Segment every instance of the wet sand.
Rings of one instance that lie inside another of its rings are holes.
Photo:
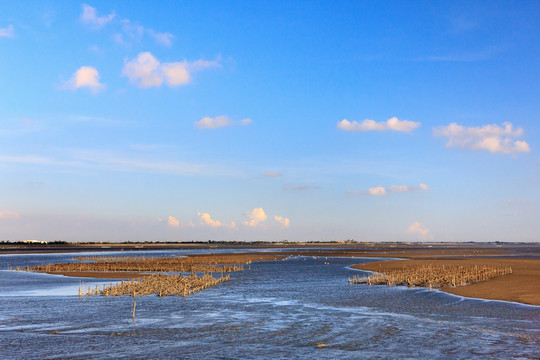
[[[471,257],[470,258],[422,259],[391,261],[385,261],[351,266],[356,269],[372,271],[384,273],[385,269],[400,268],[404,268],[431,264],[436,265],[472,265],[511,266],[513,273],[506,275],[497,277],[490,280],[465,286],[455,287],[444,287],[439,290],[453,294],[467,297],[496,300],[500,300],[516,302],[533,305],[540,305],[540,259],[504,258],[495,258]]]

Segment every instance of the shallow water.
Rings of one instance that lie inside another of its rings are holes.
[[[148,296],[136,298],[136,321],[131,318],[133,297],[87,297],[79,299],[77,295],[80,283],[86,287],[113,281],[87,279],[0,270],[0,357],[4,359],[99,358],[187,358],[191,359],[268,358],[427,358],[511,358],[538,359],[540,352],[540,308],[505,302],[467,299],[430,290],[347,284],[347,277],[363,272],[349,269],[349,265],[376,260],[372,259],[293,257],[283,261],[252,263],[250,270],[231,274],[231,280],[186,298]],[[70,261],[74,254],[4,256],[0,257],[0,267]],[[143,255],[163,256],[180,255],[187,251],[147,253]],[[127,257],[135,254],[123,252]]]

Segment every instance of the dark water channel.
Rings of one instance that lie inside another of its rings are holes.
[[[136,321],[132,320],[133,297],[77,297],[80,281],[86,286],[104,283],[95,279],[81,279],[3,270],[10,265],[28,265],[71,260],[72,254],[48,255],[0,256],[0,359],[98,358],[153,359],[185,358],[190,359],[286,359],[433,358],[538,359],[540,355],[540,308],[504,302],[467,299],[424,289],[359,285],[348,286],[347,277],[359,272],[348,268],[351,264],[373,261],[369,259],[294,257],[281,261],[253,263],[250,271],[233,273],[230,281],[187,297],[136,297]],[[173,253],[162,252],[153,255],[169,256]]]

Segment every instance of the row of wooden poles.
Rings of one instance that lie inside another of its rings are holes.
[[[186,276],[179,275],[153,274],[141,278],[118,282],[110,285],[97,286],[94,288],[88,286],[88,291],[84,291],[81,285],[79,289],[79,297],[86,296],[142,296],[155,294],[159,296],[187,296],[223,282],[230,280],[230,275],[221,275],[221,277],[216,278],[209,274],[204,274],[200,276],[193,274]]]
[[[9,270],[39,272],[145,272],[188,272],[192,273],[197,272],[234,272],[243,270],[243,265],[237,264],[247,264],[250,268],[251,260],[222,257],[218,258],[206,257],[167,257],[159,258],[153,257],[149,258],[145,257],[131,257],[128,259],[112,259],[107,260],[95,259],[91,262],[80,262],[53,264],[46,264],[12,268],[11,266]]]
[[[485,266],[471,265],[467,266],[459,265],[426,265],[421,266],[387,269],[382,273],[376,272],[368,276],[362,276],[356,275],[347,279],[349,284],[355,284],[382,285],[405,285],[409,287],[417,286],[424,287],[435,288],[447,286],[463,286],[478,282],[485,281],[495,277],[513,273],[511,267],[505,266]]]

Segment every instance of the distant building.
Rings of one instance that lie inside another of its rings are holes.
[[[35,240],[23,240],[22,243],[29,244],[45,244],[49,243],[47,241]]]

